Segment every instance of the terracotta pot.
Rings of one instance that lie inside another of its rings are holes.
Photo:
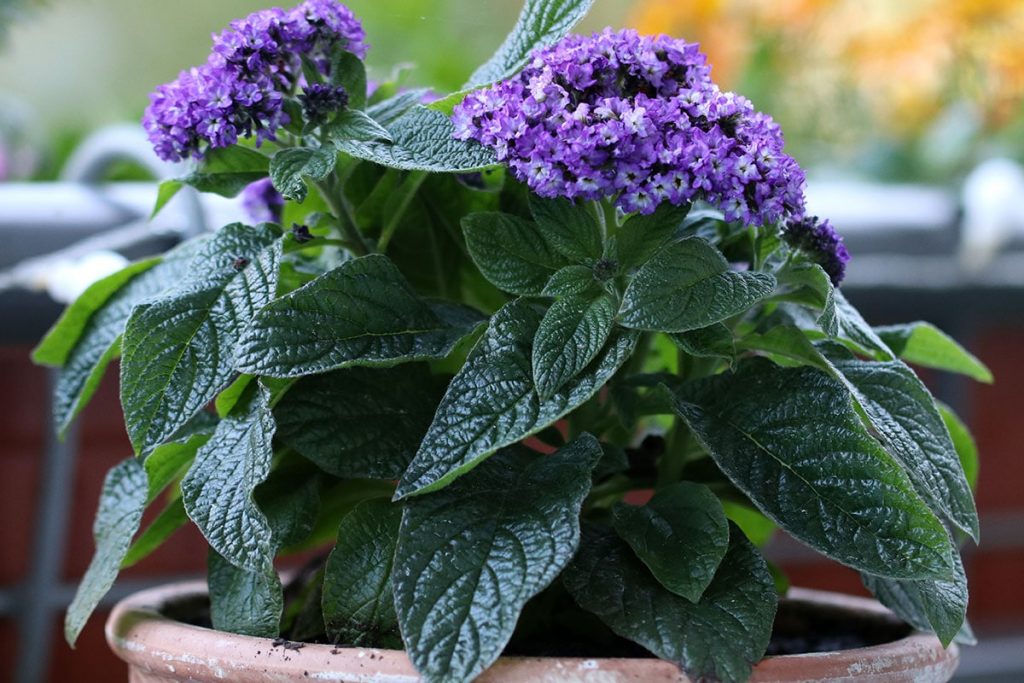
[[[205,584],[189,582],[143,591],[123,600],[115,607],[106,624],[106,638],[114,653],[128,664],[130,683],[166,683],[171,681],[254,683],[311,680],[360,683],[411,683],[419,678],[404,651],[360,648],[336,648],[326,645],[305,645],[298,649],[272,645],[271,640],[230,634],[181,623],[164,616],[177,603],[205,596]],[[847,681],[945,683],[953,676],[959,657],[955,644],[946,651],[932,634],[912,633],[895,641],[875,646],[833,652],[767,657],[755,667],[752,681]],[[477,680],[483,682],[501,682],[678,683],[690,681],[674,664],[654,659],[600,659],[528,657],[502,657]],[[823,609],[843,609],[854,613],[889,614],[878,603],[866,599],[816,591],[793,589],[788,600],[813,603]]]

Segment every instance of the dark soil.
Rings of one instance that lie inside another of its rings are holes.
[[[804,601],[789,599],[780,602],[767,655],[781,655],[823,652],[864,647],[892,642],[908,635],[913,630],[908,625],[890,616],[831,607]],[[604,629],[603,625],[590,624],[579,632],[563,632],[554,637],[550,634],[514,638],[504,655],[533,656],[646,658],[652,656],[647,650]],[[170,619],[211,629],[208,598],[204,595],[194,595],[165,606],[161,612]]]

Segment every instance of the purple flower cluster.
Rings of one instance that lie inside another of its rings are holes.
[[[834,285],[838,286],[845,276],[846,267],[851,258],[840,236],[828,220],[821,220],[812,216],[790,221],[783,226],[782,233],[783,239],[794,248],[798,249],[815,262],[822,266]]]
[[[250,220],[257,223],[264,222],[281,223],[284,206],[284,197],[274,188],[270,178],[264,178],[250,184],[243,190],[241,200],[243,209]]]
[[[302,105],[305,118],[310,122],[319,123],[326,119],[327,115],[345,108],[349,100],[348,94],[344,87],[317,83],[306,86],[298,97]]]
[[[612,196],[625,212],[652,213],[660,203],[682,204],[700,198],[722,209],[727,219],[762,225],[803,214],[804,174],[796,162],[783,152],[782,132],[769,116],[755,111],[748,99],[721,90],[711,81],[706,59],[696,45],[664,36],[647,37],[630,30],[607,30],[589,37],[571,36],[534,54],[531,63],[516,77],[470,94],[452,113],[457,139],[474,139],[491,148],[540,196],[591,200]]]
[[[207,149],[231,146],[241,137],[256,136],[257,143],[274,138],[277,130],[290,121],[283,109],[283,101],[302,81],[302,57],[309,58],[325,75],[329,69],[329,54],[336,45],[363,58],[367,50],[362,26],[349,9],[335,0],[307,0],[289,11],[277,8],[260,11],[231,23],[229,28],[214,37],[213,49],[206,63],[181,73],[176,81],[157,87],[142,120],[158,157],[175,162],[190,157],[201,158]]]

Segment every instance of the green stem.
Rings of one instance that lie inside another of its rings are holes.
[[[395,199],[398,203],[382,230],[377,249],[382,253],[386,252],[387,247],[397,229],[402,218],[405,214],[412,200],[427,177],[426,171],[413,171],[396,191]]]
[[[350,204],[344,196],[335,176],[333,175],[322,181],[316,181],[315,185],[320,192],[328,207],[337,220],[351,251],[357,256],[364,256],[372,252],[367,244],[360,231]]]

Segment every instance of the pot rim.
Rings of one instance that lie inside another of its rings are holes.
[[[195,580],[149,588],[126,597],[115,605],[105,625],[106,639],[114,654],[131,666],[153,674],[160,680],[216,681],[235,678],[241,671],[260,670],[262,677],[244,678],[248,681],[277,681],[305,675],[314,680],[404,683],[420,680],[404,650],[305,644],[298,650],[272,645],[271,639],[233,634],[176,621],[160,613],[164,606],[183,597],[208,593],[205,581]],[[944,649],[935,635],[915,631],[896,641],[854,649],[765,657],[755,665],[751,681],[766,683],[774,681],[856,680],[868,678],[879,683],[918,680],[949,680],[959,663],[959,649],[955,643]],[[559,672],[557,680],[597,680],[690,681],[675,664],[654,658],[613,658],[502,656],[477,681],[507,680],[509,674],[522,681],[546,679],[553,668]],[[872,599],[818,590],[791,588],[785,598],[860,612],[893,616],[890,611]],[[807,675],[827,664],[831,673],[826,678]],[[629,677],[608,679],[609,671],[630,671]],[[922,668],[935,673],[934,678],[918,678]],[[201,641],[204,652],[199,654],[195,645]]]

